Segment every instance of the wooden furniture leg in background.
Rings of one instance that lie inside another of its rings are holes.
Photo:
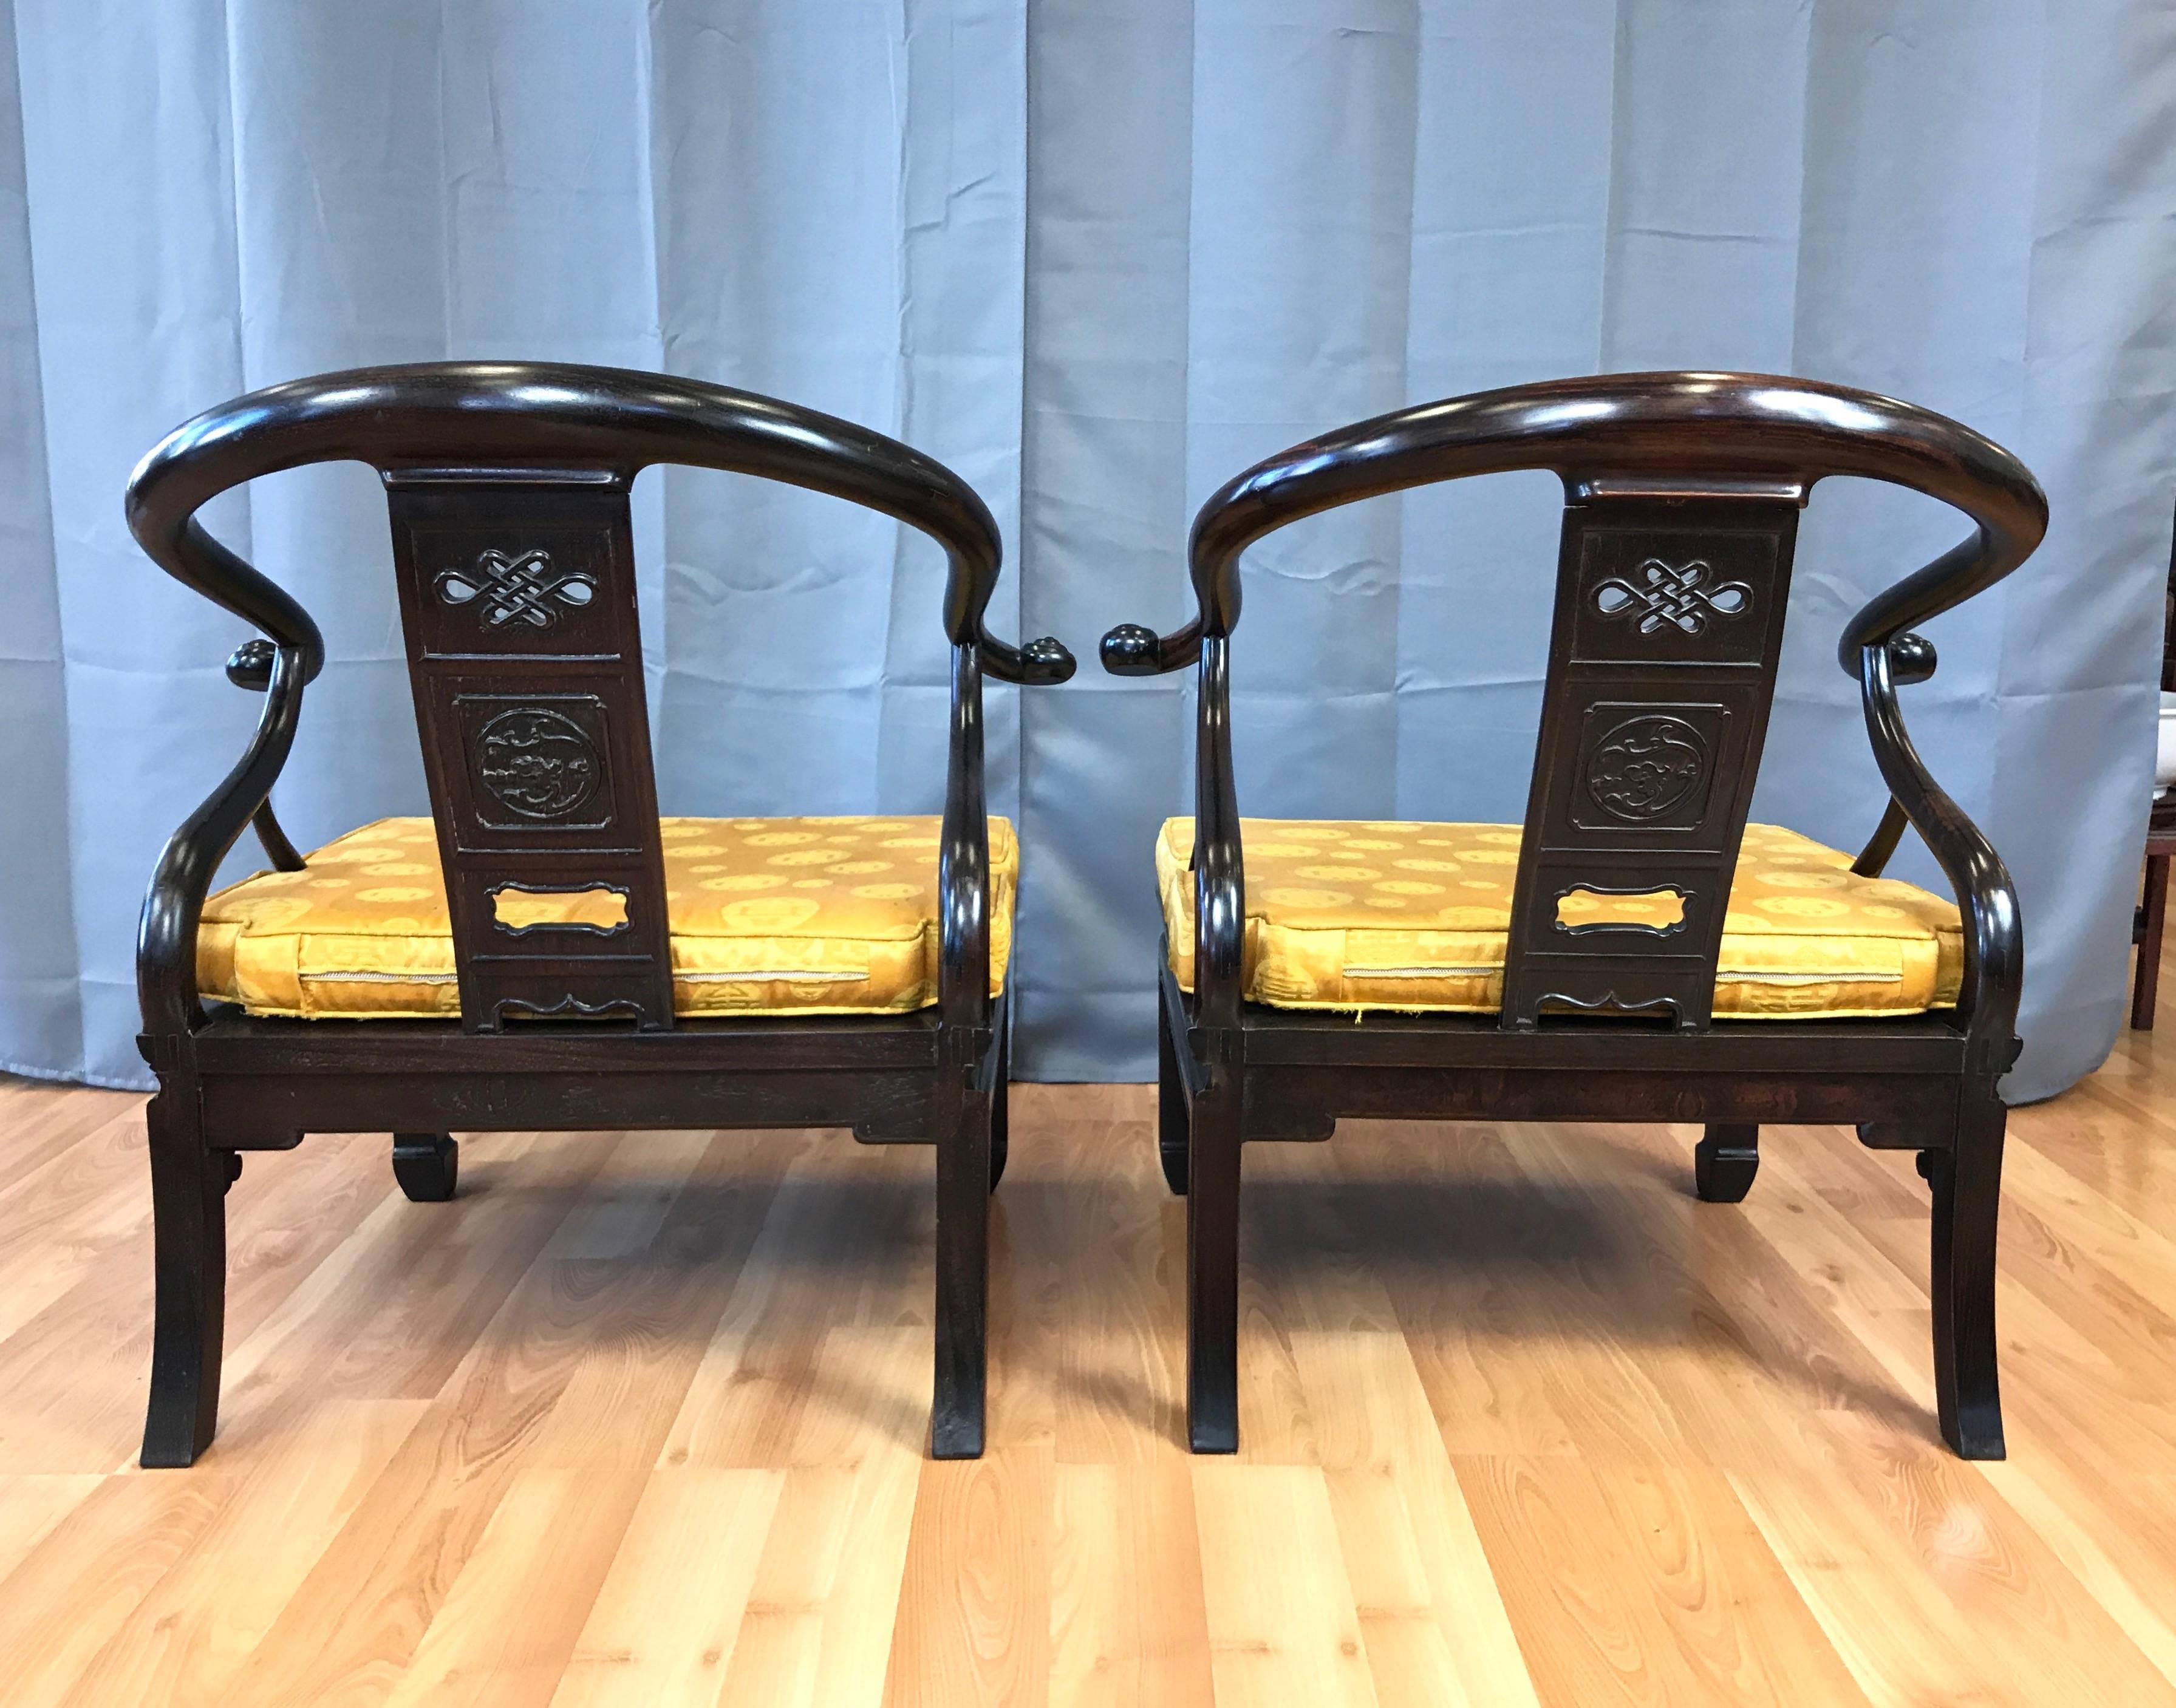
[[[2176,836],[2149,835],[2146,862],[2143,895],[2135,917],[2133,942],[2137,945],[2130,1025],[2134,1030],[2151,1031],[2153,1026],[2167,908],[2171,853],[2176,853]]]

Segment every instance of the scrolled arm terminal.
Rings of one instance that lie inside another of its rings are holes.
[[[1182,669],[1198,661],[1200,652],[1200,628],[1198,622],[1191,623],[1168,637],[1160,637],[1153,629],[1132,622],[1116,626],[1102,638],[1099,650],[1102,662],[1107,673],[1120,676],[1150,677]]]

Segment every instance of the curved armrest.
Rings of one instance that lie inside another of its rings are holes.
[[[2047,505],[2037,484],[2017,465],[2010,479],[1983,482],[1975,504],[1939,492],[1975,517],[1974,534],[1870,601],[1847,626],[1838,648],[1839,664],[1859,680],[1870,745],[1891,795],[1890,805],[1853,869],[1878,874],[1900,838],[1905,820],[1918,832],[1950,882],[1964,923],[1965,966],[1956,1011],[1974,1042],[1979,1071],[1997,1075],[2011,1064],[2022,975],[2021,923],[2015,886],[2000,858],[1980,830],[1933,778],[1910,739],[1896,694],[1899,684],[1928,680],[1938,663],[1933,645],[1911,629],[1993,585],[2029,557],[2046,531]]]
[[[1193,861],[1195,894],[1194,1013],[1201,1027],[1233,1029],[1239,1025],[1244,979],[1245,896],[1243,850],[1232,747],[1228,636],[1215,636],[1200,648],[1197,724],[1195,835]]]
[[[1956,1011],[1974,1040],[1991,1044],[2001,1057],[1979,1064],[1995,1074],[2008,1068],[2023,976],[2021,924],[2015,887],[2004,863],[1983,834],[1933,778],[1910,739],[1895,693],[1898,677],[1889,645],[1869,644],[1860,653],[1860,675],[1867,726],[1874,756],[1892,794],[1892,810],[1901,810],[1929,848],[1951,884],[1963,918],[1965,966]]]
[[[1193,1009],[1198,1025],[1212,1030],[1238,1027],[1243,999],[1245,912],[1243,862],[1231,741],[1228,634],[1206,637],[1200,617],[1166,637],[1140,624],[1120,623],[1104,636],[1099,651],[1106,672],[1118,676],[1153,676],[1199,665],[1194,840],[1190,863],[1195,890]]]
[[[990,1025],[989,862],[982,726],[982,648],[965,642],[955,646],[946,797],[941,824],[938,869],[939,950],[938,1006],[944,1032],[965,1042],[949,1046],[968,1053],[958,1064],[970,1066]]]
[[[1852,625],[1847,652],[1871,639],[1888,639],[1999,579],[2027,557],[2046,527],[2046,499],[2021,462],[1983,435],[1930,411],[1872,393],[1785,376],[1695,373],[1611,374],[1541,383],[1423,404],[1325,433],[1267,459],[1230,480],[1200,507],[1189,536],[1189,569],[1200,612],[1189,628],[1155,639],[1127,624],[1105,639],[1105,663],[1118,674],[1152,673],[1190,663],[1201,639],[1232,633],[1241,611],[1239,558],[1250,544],[1286,525],[1347,503],[1449,480],[1522,469],[1551,469],[1575,496],[1603,487],[1717,482],[1798,496],[1819,478],[1851,475],[1909,487],[1962,509],[1979,526],[1974,537],[1874,601]]]
[[[985,672],[1013,682],[1035,685],[1064,682],[1074,672],[1074,659],[1058,642],[1045,638],[1016,651],[997,642],[962,640],[954,646],[946,795],[940,836],[938,887],[939,937],[938,1012],[950,1048],[962,1050],[957,1063],[973,1070],[993,1042],[990,978],[990,864],[984,756],[982,679]],[[992,669],[993,648],[1002,667]]]
[[[1060,683],[1074,673],[1071,653],[1047,638],[1018,649],[989,634],[983,617],[998,575],[1003,546],[995,521],[974,490],[935,460],[874,431],[792,404],[682,377],[565,364],[479,362],[387,367],[320,375],[265,389],[211,410],[178,427],[141,460],[129,481],[127,518],[139,544],[168,572],[305,657],[307,681],[323,666],[323,645],[314,625],[291,597],[201,529],[194,513],[218,492],[263,475],[325,460],[362,460],[384,474],[427,467],[596,468],[628,479],[651,465],[678,463],[778,480],[877,509],[936,539],[950,560],[943,620],[951,641],[977,645],[988,673],[1005,682]]]
[[[251,744],[226,779],[170,839],[160,857],[140,917],[138,956],[139,997],[145,1030],[150,1035],[186,1033],[204,1019],[197,987],[196,943],[202,908],[211,878],[241,832],[262,809],[292,745],[310,662],[299,645],[274,648],[265,670],[266,701]],[[238,652],[237,660],[244,674],[254,673],[257,655],[244,661]]]
[[[1892,795],[1874,831],[1853,862],[1851,870],[1859,876],[1880,877],[1896,851],[1909,820]],[[1907,631],[1888,644],[1892,677],[1896,685],[1912,685],[1931,679],[1939,662],[1934,647],[1923,637]]]
[[[244,643],[228,660],[225,672],[231,684],[261,693],[269,688],[277,650],[268,641],[255,639]],[[253,816],[252,825],[268,858],[277,871],[290,872],[306,870],[306,860],[296,849],[277,819],[269,794]]]

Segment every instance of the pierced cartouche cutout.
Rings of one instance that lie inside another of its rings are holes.
[[[495,922],[503,929],[516,934],[536,931],[568,930],[608,935],[628,928],[626,892],[604,884],[583,887],[534,888],[510,883],[495,886],[490,893]]]
[[[1633,893],[1616,893],[1576,884],[1559,897],[1556,911],[1557,927],[1575,934],[1599,930],[1639,930],[1665,936],[1682,927],[1685,918],[1685,893],[1673,886]]]
[[[536,628],[551,628],[564,612],[586,610],[597,597],[596,579],[582,573],[561,574],[553,568],[549,554],[540,549],[512,553],[490,549],[481,553],[473,570],[447,568],[432,583],[442,601],[454,607],[476,602],[486,630],[514,623]]]
[[[1605,617],[1627,617],[1635,621],[1639,633],[1646,636],[1668,628],[1693,638],[1702,634],[1713,617],[1735,617],[1749,609],[1752,591],[1744,582],[1714,583],[1712,566],[1700,559],[1674,565],[1651,557],[1642,563],[1632,578],[1610,578],[1601,582],[1593,591],[1594,607]]]

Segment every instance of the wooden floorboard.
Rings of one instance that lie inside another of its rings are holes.
[[[1352,1123],[1329,1145],[1259,1146],[1247,1159],[1239,1455],[1195,1461],[1181,1448],[1183,1205],[1161,1186],[1147,1087],[1020,1087],[994,1222],[990,1453],[978,1464],[926,1459],[933,1202],[930,1153],[819,1133],[465,1135],[458,1200],[411,1205],[394,1189],[384,1137],[312,1138],[297,1154],[253,1156],[233,1194],[226,1402],[218,1443],[190,1472],[135,1470],[149,1339],[149,1209],[139,1098],[0,1080],[0,1702],[43,1704],[869,1705],[1080,1705],[2176,1704],[2176,1024],[2161,1038],[2130,1034],[2091,1080],[2012,1119],[1999,1292],[2010,1461],[1968,1466],[1940,1448],[1931,1410],[1925,1193],[1906,1155],[1867,1153],[1841,1129],[1775,1129],[1743,1206],[1693,1200],[1690,1129]]]

